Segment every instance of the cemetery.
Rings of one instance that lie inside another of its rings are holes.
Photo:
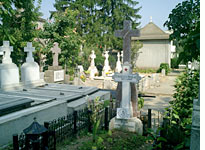
[[[150,16],[150,22],[143,27],[140,26],[140,2],[134,1],[115,1],[111,4],[107,2],[92,2],[88,0],[88,5],[80,2],[61,0],[53,2],[54,11],[50,11],[50,19],[46,20],[42,19],[42,13],[40,9],[43,2],[39,0],[35,1],[4,1],[0,3],[0,109],[0,150],[62,150],[66,149],[81,150],[114,150],[118,149],[161,150],[183,149],[200,150],[200,16],[200,1],[184,0],[173,8],[164,24],[168,30],[161,29]],[[193,12],[193,16],[186,17],[189,11]],[[179,17],[184,10],[183,19]],[[120,6],[125,6],[122,11]]]

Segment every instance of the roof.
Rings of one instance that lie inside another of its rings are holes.
[[[165,32],[162,30],[156,25],[152,22],[149,22],[147,25],[140,29],[140,36],[138,37],[132,37],[132,40],[146,40],[161,39],[169,39],[169,35],[171,34]]]

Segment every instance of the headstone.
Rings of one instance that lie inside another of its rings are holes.
[[[108,74],[111,69],[109,65],[109,58],[108,60],[109,56],[108,51],[105,51],[105,54],[103,55],[105,58],[104,65],[103,69],[102,74],[104,77]]]
[[[113,118],[110,125],[111,130],[114,128],[124,128],[124,129],[132,132],[136,132],[140,134],[142,134],[142,123],[137,117],[133,117],[133,110],[131,100],[131,91],[130,82],[137,83],[138,83],[141,78],[138,73],[132,75],[131,66],[128,62],[125,62],[122,68],[122,73],[115,73],[115,75],[113,77],[114,80],[118,82],[122,82],[122,100],[120,106],[120,108],[117,108],[117,114],[116,118]]]
[[[27,45],[27,47],[24,47],[24,52],[27,52],[26,62],[22,65],[21,70],[21,80],[24,85],[29,85],[30,87],[30,85],[34,86],[43,85],[44,83],[44,81],[42,80],[40,80],[40,75],[39,66],[35,61],[34,63],[34,59],[32,53],[33,51],[34,53],[35,49],[36,48],[32,47],[32,43],[30,42],[28,42]]]
[[[91,60],[91,63],[89,68],[88,69],[90,72],[90,78],[93,79],[94,78],[97,73],[98,75],[98,71],[95,65],[95,61],[94,60],[96,57],[94,50],[92,50],[92,52],[90,56]]]
[[[117,60],[115,72],[116,72],[120,73],[122,70],[122,68],[120,58],[120,53],[118,51],[117,56],[118,59]]]
[[[126,62],[131,63],[131,37],[135,37],[140,36],[139,30],[135,29],[136,30],[132,30],[131,25],[131,21],[125,20],[123,24],[123,30],[118,30],[115,32],[115,36],[118,37],[122,37],[123,39],[123,53],[122,60],[123,58],[123,63]],[[136,116],[137,114],[137,101],[138,97],[137,96],[136,85],[133,83],[131,83],[131,99],[133,107],[133,115]],[[119,81],[117,88],[117,103],[119,104],[121,101],[122,86],[120,82]]]
[[[53,54],[53,66],[58,66],[58,56],[60,52],[61,54],[61,49],[59,48],[58,43],[54,43],[54,47],[52,48],[51,49],[51,50]]]
[[[121,62],[123,65],[123,51],[121,51],[121,56],[120,54],[121,58]]]
[[[59,45],[59,44],[55,42],[54,45],[53,49],[52,47],[51,50],[53,54],[53,66],[49,66],[48,68],[49,69],[45,71],[45,78],[44,78],[47,83],[62,82],[64,82],[65,75],[65,71],[63,70],[61,66],[58,65],[58,56],[61,51],[61,50],[58,45]]]
[[[162,76],[166,76],[166,71],[167,70],[163,69],[161,71]]]
[[[3,89],[12,89],[18,86],[19,86],[19,70],[16,64],[12,63],[12,60],[10,56],[12,51],[13,51],[13,47],[11,45],[10,47],[9,41],[3,41],[3,47],[2,45],[0,49],[1,53],[0,54],[3,54],[2,64],[0,64],[0,88]]]

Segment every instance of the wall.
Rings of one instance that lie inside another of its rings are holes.
[[[158,69],[161,63],[168,63],[170,66],[170,54],[171,56],[170,44],[169,40],[146,40],[142,41],[139,41],[143,43],[143,47],[139,50],[139,55],[137,58],[136,62],[136,66],[139,68],[153,68]]]

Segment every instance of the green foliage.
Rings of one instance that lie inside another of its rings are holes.
[[[0,40],[0,44],[2,44],[4,40],[8,40],[14,48],[14,50],[11,55],[13,62],[19,66],[24,62],[25,62],[25,58],[26,56],[24,50],[23,52],[23,47],[25,47],[27,42],[33,42],[38,33],[38,30],[36,30],[37,24],[38,19],[41,14],[39,12],[41,1],[42,0],[37,0],[37,6],[36,8],[34,4],[35,0],[30,1],[20,0],[2,0],[0,3],[0,18],[1,22],[0,27],[0,35],[1,39]]]
[[[172,11],[169,15],[169,20],[166,21],[164,25],[168,27],[168,29],[173,31],[173,32],[170,37],[173,40],[177,47],[181,47],[184,49],[180,52],[179,57],[179,61],[183,61],[182,60],[186,63],[189,61],[193,61],[191,60],[193,59],[197,60],[200,54],[200,0],[186,0],[181,3],[178,4]]]
[[[135,68],[134,67],[133,72],[144,73],[156,73],[157,71],[158,70],[152,69],[143,69],[139,68]]]
[[[119,1],[109,1],[111,0],[104,1],[82,0],[75,0],[71,1],[67,0],[56,0],[56,2],[54,5],[57,11],[65,11],[67,7],[70,10],[78,10],[79,14],[77,18],[79,20],[77,24],[77,29],[82,37],[84,37],[84,38],[88,44],[93,45],[97,45],[100,47],[107,47],[108,49],[112,48],[117,49],[122,49],[122,44],[121,39],[117,39],[114,35],[114,31],[118,29],[122,29],[123,27],[123,22],[126,18],[126,20],[131,20],[133,24],[133,28],[137,28],[135,27],[139,25],[138,19],[142,18],[141,17],[138,13],[140,9],[140,8],[135,7],[139,4],[137,3],[139,2],[131,0]]]
[[[162,138],[166,138],[167,142],[163,142],[162,140],[161,144],[163,145],[163,148],[181,149],[185,149],[189,147],[190,141],[191,129],[192,119],[193,103],[193,99],[198,98],[199,86],[199,70],[195,70],[191,71],[190,70],[186,70],[186,72],[177,78],[175,88],[176,88],[176,92],[174,95],[175,100],[171,101],[170,103],[170,107],[166,108],[166,112],[168,121],[169,122],[164,129],[161,129],[161,134],[163,131]]]
[[[170,70],[169,65],[168,63],[162,63],[161,62],[160,67],[157,72],[161,72],[163,68],[164,70],[165,68],[165,74],[167,75],[168,74]]]
[[[138,59],[140,51],[139,53],[139,49],[143,47],[143,43],[138,40],[137,41],[133,41],[132,43],[131,54],[131,59],[132,67],[135,68],[136,68],[136,60]]]
[[[138,97],[138,109],[139,111],[142,107],[143,109],[144,103],[144,98],[140,97]]]
[[[179,64],[178,62],[178,58],[176,57],[174,58],[172,58],[171,61],[171,68],[173,68],[177,69]]]
[[[61,53],[59,56],[59,63],[67,69],[68,68],[71,75],[74,71],[74,69],[78,61],[78,57],[80,46],[80,45],[83,41],[77,29],[77,24],[76,19],[79,14],[78,10],[75,11],[67,9],[63,12],[57,12],[53,14],[53,22],[46,22],[44,25],[44,29],[40,31],[39,37],[45,40],[47,40],[47,46],[46,46],[48,55],[50,52],[51,54],[50,48],[53,47],[54,42],[58,42],[61,49]],[[52,57],[47,57],[48,61],[52,59]]]
[[[98,139],[96,144],[91,141],[89,141],[83,144],[83,146],[79,147],[79,150],[92,150],[92,148],[96,147],[97,150],[107,150],[105,149],[114,150],[135,150],[142,149],[151,150],[151,146],[145,144],[146,140],[146,138],[135,133],[126,132],[126,131],[115,130],[112,134],[108,133],[104,133],[99,135]],[[109,132],[111,132],[110,130]]]

